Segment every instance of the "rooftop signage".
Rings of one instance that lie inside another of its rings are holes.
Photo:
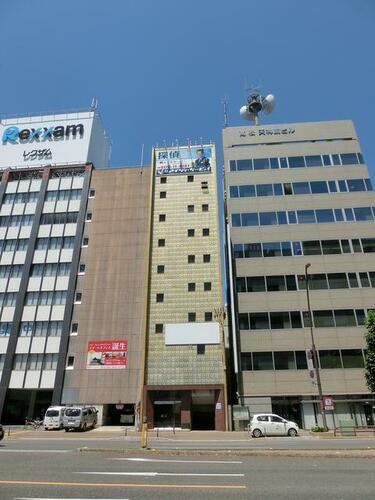
[[[173,175],[195,173],[206,173],[211,172],[212,147],[194,146],[182,146],[175,148],[156,149],[155,153],[156,169],[156,175]]]
[[[249,136],[254,137],[259,136],[282,135],[291,135],[295,133],[295,129],[286,127],[287,128],[263,128],[253,127],[255,128],[239,130],[239,136],[241,137],[245,137]]]
[[[5,145],[9,143],[16,144],[20,143],[20,144],[37,142],[41,142],[53,140],[59,140],[72,137],[74,138],[78,137],[82,138],[84,134],[84,125],[82,123],[78,124],[63,126],[61,125],[49,127],[27,128],[20,129],[18,126],[11,126],[4,129],[2,136],[2,144]]]

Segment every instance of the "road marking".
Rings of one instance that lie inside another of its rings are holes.
[[[1,449],[1,454],[6,452],[13,453],[66,453],[70,451],[71,450],[59,450],[61,449],[53,450],[48,450],[28,449]]]
[[[217,461],[183,460],[168,460],[158,459],[138,458],[114,458],[109,460],[129,461],[142,462],[155,462],[160,463],[158,462],[169,463],[187,463],[187,464],[191,463],[212,464],[241,464],[244,462],[238,461]]]
[[[245,474],[236,474],[214,473],[170,473],[148,472],[94,472],[90,471],[88,472],[75,472],[75,474],[100,475],[112,475],[135,476],[147,477],[168,476],[198,476],[203,477],[201,476],[208,477],[243,477]]]
[[[59,497],[50,498],[40,497],[14,497],[14,499],[12,500],[89,500],[86,498],[66,498],[66,499]],[[112,499],[96,499],[99,500],[114,500]],[[120,500],[130,500],[128,499],[117,499]]]
[[[99,487],[103,488],[114,487],[118,487],[122,488],[126,487],[133,488],[174,489],[179,489],[183,488],[188,489],[246,489],[246,486],[238,485],[224,485],[198,484],[194,485],[176,484],[156,484],[152,485],[148,484],[126,483],[111,483],[69,482],[36,481],[16,480],[0,480],[0,484],[24,485],[35,486],[45,486],[82,487]]]

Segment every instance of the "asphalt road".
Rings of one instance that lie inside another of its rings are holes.
[[[41,499],[95,499],[162,500],[169,499],[190,500],[267,499],[289,500],[314,499],[373,499],[375,488],[375,460],[367,459],[317,458],[259,457],[232,457],[217,455],[183,456],[167,455],[146,457],[134,452],[125,457],[115,450],[104,453],[84,453],[76,451],[50,448],[43,451],[23,451],[9,441],[0,450],[0,500]]]

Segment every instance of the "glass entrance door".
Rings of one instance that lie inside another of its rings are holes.
[[[181,403],[172,403],[162,404],[154,403],[154,427],[165,427],[172,428],[181,427]]]

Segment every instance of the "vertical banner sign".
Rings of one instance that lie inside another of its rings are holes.
[[[127,340],[102,340],[100,341],[88,341],[87,369],[123,369],[127,368]]]
[[[317,382],[316,377],[316,372],[314,364],[314,355],[313,350],[309,349],[311,350],[306,350],[306,352],[307,366],[310,380],[313,385],[316,385]]]

